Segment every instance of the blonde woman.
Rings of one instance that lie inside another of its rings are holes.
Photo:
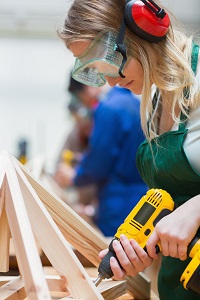
[[[200,295],[192,291],[184,289],[179,280],[190,260],[187,256],[188,245],[199,230],[200,220],[200,103],[199,84],[200,80],[199,61],[199,48],[193,41],[193,37],[187,35],[179,28],[172,24],[172,17],[167,10],[162,8],[158,2],[139,0],[126,1],[122,0],[108,0],[104,1],[94,0],[75,0],[69,11],[63,29],[58,33],[76,58],[73,75],[76,80],[94,86],[102,86],[106,81],[112,86],[119,85],[131,90],[134,94],[141,94],[141,119],[143,130],[146,136],[146,141],[139,147],[137,155],[137,166],[140,173],[149,188],[160,188],[169,192],[174,200],[176,207],[175,211],[158,222],[147,243],[147,253],[133,240],[128,241],[125,236],[121,236],[120,242],[115,241],[114,248],[123,270],[115,258],[111,258],[111,267],[116,278],[121,279],[127,274],[134,275],[143,270],[152,263],[152,260],[157,258],[155,251],[155,246],[159,241],[162,250],[163,258],[158,281],[160,299],[181,300],[200,299]],[[99,256],[103,258],[107,250],[103,250]],[[156,89],[152,98],[152,88]]]

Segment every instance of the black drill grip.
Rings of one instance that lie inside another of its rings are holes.
[[[114,240],[119,240],[118,238],[114,238],[110,243],[108,248],[109,250],[107,254],[105,255],[100,264],[98,269],[98,273],[102,275],[100,277],[109,279],[109,278],[113,277],[113,273],[111,268],[110,265],[110,258],[113,257],[117,260],[118,263],[121,268],[122,269],[123,269],[117,257],[112,245]],[[160,249],[158,245],[155,246],[157,255],[160,251]],[[147,253],[147,250],[145,246],[144,249]]]
[[[118,260],[115,252],[112,245],[114,240],[119,240],[116,238],[114,238],[110,243],[108,248],[109,250],[107,254],[105,255],[100,264],[98,269],[99,275],[100,273],[103,278],[108,278],[106,279],[113,277],[113,273],[110,266],[110,258],[113,257],[117,260],[120,266],[121,266]]]

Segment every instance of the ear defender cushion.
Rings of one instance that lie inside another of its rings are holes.
[[[156,16],[157,15],[141,1],[139,0],[131,0],[126,4],[125,9],[124,15],[126,24],[129,28],[132,31],[137,35],[142,38],[150,42],[154,42],[155,43],[160,41],[164,39],[167,33],[170,23],[169,17],[167,12],[163,19]]]

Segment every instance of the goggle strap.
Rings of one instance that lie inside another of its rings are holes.
[[[119,31],[117,39],[117,42],[116,46],[115,51],[117,51],[122,54],[123,59],[118,72],[119,72],[119,74],[122,78],[126,78],[125,77],[122,72],[124,66],[127,60],[126,48],[124,44],[124,38],[126,27],[125,21],[124,18],[123,18]]]
[[[124,66],[127,60],[126,49],[126,47],[122,44],[118,44],[118,48],[117,52],[118,51],[122,54],[123,58],[123,59],[118,72],[119,72],[119,75],[123,78],[127,77],[125,76],[124,75],[122,72]]]

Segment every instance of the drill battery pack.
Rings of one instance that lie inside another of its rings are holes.
[[[185,289],[191,290],[197,293],[198,294],[200,294],[200,253],[197,253],[195,256],[188,265],[181,277],[181,281]]]

